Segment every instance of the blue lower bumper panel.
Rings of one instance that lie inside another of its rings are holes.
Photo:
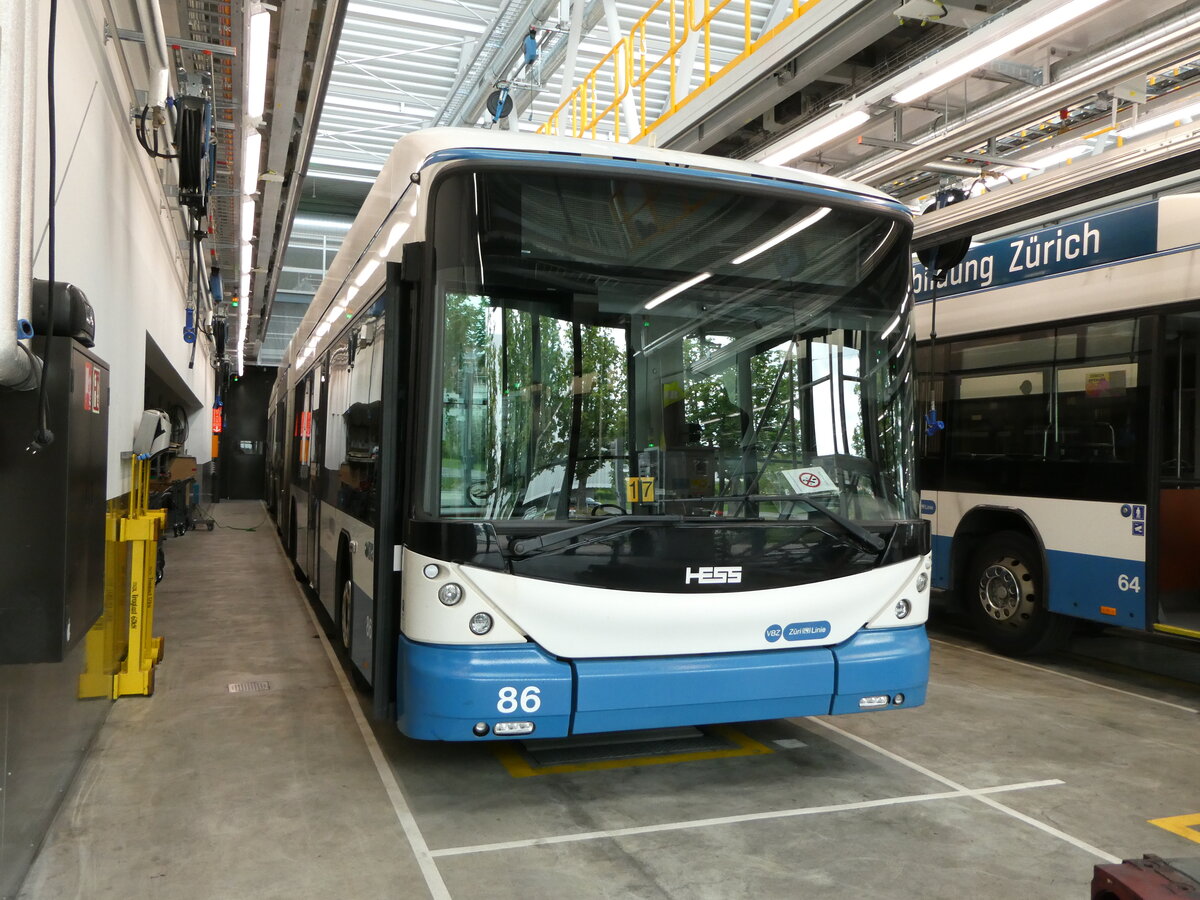
[[[419,644],[400,637],[397,678],[398,726],[403,733],[418,739],[463,741],[512,737],[494,734],[497,723],[532,722],[534,738],[561,737],[574,734],[865,711],[864,698],[872,698],[873,708],[917,706],[924,702],[929,663],[929,646],[923,625],[914,628],[862,631],[840,645],[730,654],[570,661],[552,657],[535,644],[467,646]]]

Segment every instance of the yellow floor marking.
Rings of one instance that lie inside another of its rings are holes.
[[[591,762],[534,767],[512,744],[492,744],[495,755],[512,777],[524,777],[606,770],[629,767],[643,766],[755,755],[771,754],[775,752],[770,748],[729,726],[718,726],[707,729],[736,745],[730,748],[608,760],[600,760]]]
[[[1194,842],[1200,843],[1200,830],[1196,830],[1200,825],[1200,814],[1190,814],[1184,815],[1147,820],[1149,824],[1155,825]]]
[[[1159,632],[1186,637],[1200,638],[1200,630],[1196,630],[1157,623],[1153,625],[1154,630]]]

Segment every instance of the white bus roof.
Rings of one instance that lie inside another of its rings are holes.
[[[408,190],[415,193],[414,174],[419,173],[431,157],[448,150],[488,150],[556,154],[605,160],[621,160],[762,178],[827,189],[894,205],[898,211],[904,208],[894,198],[871,187],[816,173],[746,161],[595,140],[550,136],[494,129],[454,128],[431,128],[405,135],[398,140],[330,266],[284,356],[283,365],[290,365],[345,287],[352,285],[351,276],[361,274],[360,261],[376,239],[386,240],[388,231],[399,223],[405,227],[403,242],[392,247],[386,259],[399,260],[403,243],[422,240],[425,222],[417,204],[412,204],[411,216],[404,209],[398,216],[392,212]],[[358,286],[348,311],[353,313],[377,293],[385,275],[380,264]]]

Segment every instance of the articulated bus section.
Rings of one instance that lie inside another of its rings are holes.
[[[914,272],[920,381],[922,513],[933,529],[934,585],[953,590],[985,640],[1008,653],[1038,652],[1062,641],[1074,619],[1200,638],[1200,557],[1193,543],[1200,521],[1200,285],[1200,196],[1179,194],[975,246],[937,289],[937,341],[928,342],[934,289],[923,269]]]

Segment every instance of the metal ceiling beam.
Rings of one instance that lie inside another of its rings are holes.
[[[792,24],[732,72],[655,129],[658,145],[672,149],[699,152],[706,150],[814,81],[826,72],[899,26],[892,14],[890,0],[844,0],[840,5],[818,6]]]
[[[287,173],[286,192],[282,199],[273,241],[273,248],[286,248],[303,184],[302,175],[306,169],[316,135],[320,112],[327,87],[337,44],[349,0],[326,0],[316,35],[316,51],[304,53],[301,66],[311,73],[303,115],[298,131],[289,135],[287,160],[282,171]],[[283,266],[274,264],[268,266],[268,280],[266,290],[262,292],[263,302],[254,325],[259,343],[265,338],[270,318],[272,301]],[[290,116],[286,124],[291,132],[294,120]],[[306,60],[312,60],[312,67],[308,70]],[[282,261],[282,252],[274,254]]]
[[[999,190],[917,217],[912,245],[917,249],[999,228],[1031,218],[1043,216],[1095,198],[1154,183],[1182,173],[1195,172],[1200,166],[1200,125],[1180,128],[1181,133],[1151,146],[1137,145],[1114,149],[1095,157],[1003,190]]]
[[[1045,87],[1031,88],[1008,95],[969,120],[945,127],[934,140],[918,144],[915,149],[892,156],[880,157],[838,173],[842,177],[874,184],[885,183],[921,167],[920,163],[956,152],[1013,128],[1015,119],[1026,122],[1048,115],[1094,92],[1097,85],[1114,84],[1151,71],[1189,62],[1196,56],[1196,43],[1200,36],[1200,8],[1161,25],[1143,40],[1126,42],[1096,59],[1082,62],[1073,67],[1074,71]]]
[[[313,11],[313,0],[293,0],[281,8],[271,107],[269,114],[270,126],[267,136],[266,173],[281,173],[285,171],[294,129],[294,122],[302,79],[306,73],[304,57]],[[282,181],[261,181],[257,259],[259,268],[268,271],[277,263],[274,257],[276,235],[278,231]],[[260,296],[267,279],[261,275],[257,280]]]
[[[471,70],[477,72],[477,77],[460,104],[458,116],[448,124],[473,125],[484,112],[486,99],[493,89],[496,78],[505,75],[522,50],[523,39],[530,25],[548,20],[558,7],[558,0],[521,0],[521,10],[513,16],[511,27],[503,37],[490,51],[488,67],[476,70],[472,65]],[[470,82],[470,70],[466,79]]]

